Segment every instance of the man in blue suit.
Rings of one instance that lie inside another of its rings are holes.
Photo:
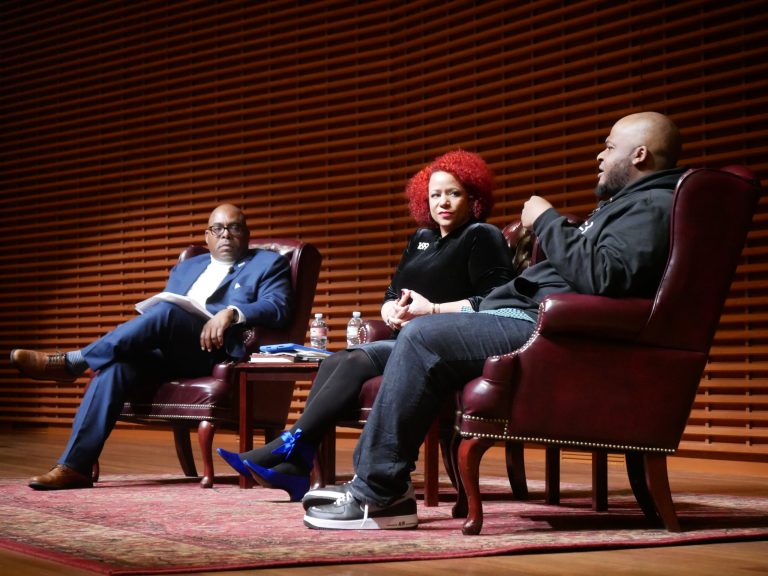
[[[243,212],[232,204],[222,204],[211,213],[205,233],[205,239],[210,253],[184,260],[171,270],[165,292],[184,296],[211,314],[199,312],[162,300],[81,350],[64,353],[48,353],[18,349],[11,351],[11,363],[31,379],[72,381],[89,368],[95,372],[76,414],[70,439],[56,466],[47,473],[30,479],[29,484],[33,489],[50,490],[92,487],[91,470],[116,422],[126,394],[135,385],[165,377],[195,377],[210,374],[214,364],[230,358],[238,359],[245,354],[241,335],[245,325],[258,325],[273,328],[281,327],[288,322],[291,310],[290,269],[287,259],[272,251],[248,249],[249,232]]]

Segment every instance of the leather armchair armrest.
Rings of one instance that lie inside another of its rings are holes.
[[[394,335],[393,331],[389,328],[383,320],[377,319],[365,320],[359,331],[360,342],[365,343],[392,338]]]
[[[509,415],[509,406],[512,375],[516,365],[516,355],[514,353],[501,356],[489,357],[484,364],[482,375],[468,382],[459,393],[459,404],[463,414],[470,416],[479,415],[486,419],[491,418],[506,419]]]
[[[581,335],[606,339],[614,339],[629,340],[635,337],[645,326],[653,304],[653,300],[634,298],[614,298],[602,296],[575,294],[560,294],[547,297],[540,305],[537,332],[543,336],[562,335]]]
[[[552,295],[542,302],[535,337],[569,336],[592,339],[631,340],[644,328],[654,301],[644,299],[620,298],[574,294]],[[470,381],[460,393],[460,406],[465,416],[478,416],[484,422],[463,423],[466,429],[482,433],[486,424],[495,419],[501,421],[509,417],[510,398],[513,393],[512,379],[519,360],[517,350],[504,355],[489,357],[484,363],[482,375]]]
[[[226,361],[215,365],[212,371],[212,377],[219,380],[227,380],[231,372],[232,366],[236,363],[232,361]]]

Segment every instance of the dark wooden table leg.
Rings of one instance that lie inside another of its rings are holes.
[[[250,451],[253,447],[253,437],[252,414],[251,410],[253,391],[248,380],[248,376],[245,370],[239,370],[240,402],[239,408],[240,412],[239,417],[239,453]],[[243,489],[252,488],[256,482],[250,477],[246,477],[240,474],[239,483],[239,487]]]
[[[430,507],[438,506],[439,502],[439,463],[438,465],[440,444],[439,439],[439,424],[438,419],[435,419],[430,427],[424,442],[424,505]]]
[[[593,502],[592,506],[594,511],[607,511],[608,507],[608,475],[607,452],[603,450],[594,450],[592,453],[592,480]]]

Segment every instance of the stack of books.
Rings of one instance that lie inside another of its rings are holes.
[[[261,346],[258,353],[253,353],[250,357],[250,362],[265,363],[317,362],[319,362],[333,353],[322,349],[310,347],[292,343],[285,344],[269,345]]]

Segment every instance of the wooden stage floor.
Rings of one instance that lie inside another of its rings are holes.
[[[768,574],[768,542],[762,541],[627,550],[520,555],[469,559],[308,567],[215,573],[230,576],[249,574],[261,576],[380,576],[384,575],[443,576],[498,574],[535,576],[557,574],[592,576],[601,574],[622,575],[730,576]],[[768,463],[738,463],[723,461],[707,461],[675,457],[670,459],[670,479],[674,496],[675,491],[697,492],[752,496],[768,496]],[[117,429],[109,440],[101,459],[102,473],[175,473],[179,471],[170,431]],[[52,466],[66,441],[69,430],[53,428],[26,428],[4,425],[0,430],[0,476],[4,478],[24,478],[47,471]],[[0,573],[18,576],[82,576],[93,573],[0,550]],[[588,460],[567,459],[562,462],[563,481],[589,484],[591,471]],[[494,447],[483,462],[483,473],[503,477],[505,473],[502,449]],[[543,451],[533,449],[526,452],[528,479],[543,479]],[[352,440],[340,440],[337,458],[339,474],[351,474]],[[609,464],[609,489],[628,488],[625,471],[621,463]],[[237,450],[237,438],[232,433],[217,434],[215,445],[231,450]]]

